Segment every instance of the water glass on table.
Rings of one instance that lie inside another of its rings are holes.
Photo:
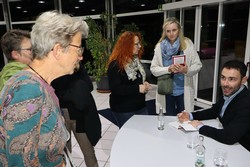
[[[198,132],[188,132],[187,135],[187,147],[191,149],[193,149],[198,145],[199,141],[199,136]]]
[[[217,167],[228,167],[227,156],[227,151],[224,149],[218,148],[220,149],[216,149],[214,153],[214,165]]]

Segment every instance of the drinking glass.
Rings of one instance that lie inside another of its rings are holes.
[[[217,167],[228,167],[227,156],[227,151],[224,149],[218,148],[220,149],[216,149],[214,153],[214,165]]]
[[[199,136],[197,132],[188,132],[187,135],[187,147],[191,149],[193,149],[198,145],[199,141]]]

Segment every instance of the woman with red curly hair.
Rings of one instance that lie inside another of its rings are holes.
[[[142,65],[140,61],[143,51],[143,47],[141,44],[141,35],[138,33],[127,31],[121,34],[115,45],[112,53],[109,60],[108,67],[108,72],[109,84],[111,92],[110,97],[110,106],[116,118],[119,128],[131,117],[135,114],[147,115],[148,113],[146,106],[145,99],[145,94],[147,93],[151,86],[146,80],[146,74]]]

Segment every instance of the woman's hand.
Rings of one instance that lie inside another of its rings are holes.
[[[180,73],[184,74],[187,73],[188,69],[188,68],[187,64],[182,65],[184,64],[171,64],[169,67],[169,72],[176,73]]]
[[[151,88],[152,90],[152,87],[149,83],[145,81],[143,84],[139,85],[139,87],[140,91],[139,89],[140,93],[145,93],[143,94],[147,93]]]

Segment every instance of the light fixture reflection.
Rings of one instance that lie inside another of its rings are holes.
[[[38,1],[38,3],[42,4],[46,2],[44,1],[40,0],[42,1]]]

